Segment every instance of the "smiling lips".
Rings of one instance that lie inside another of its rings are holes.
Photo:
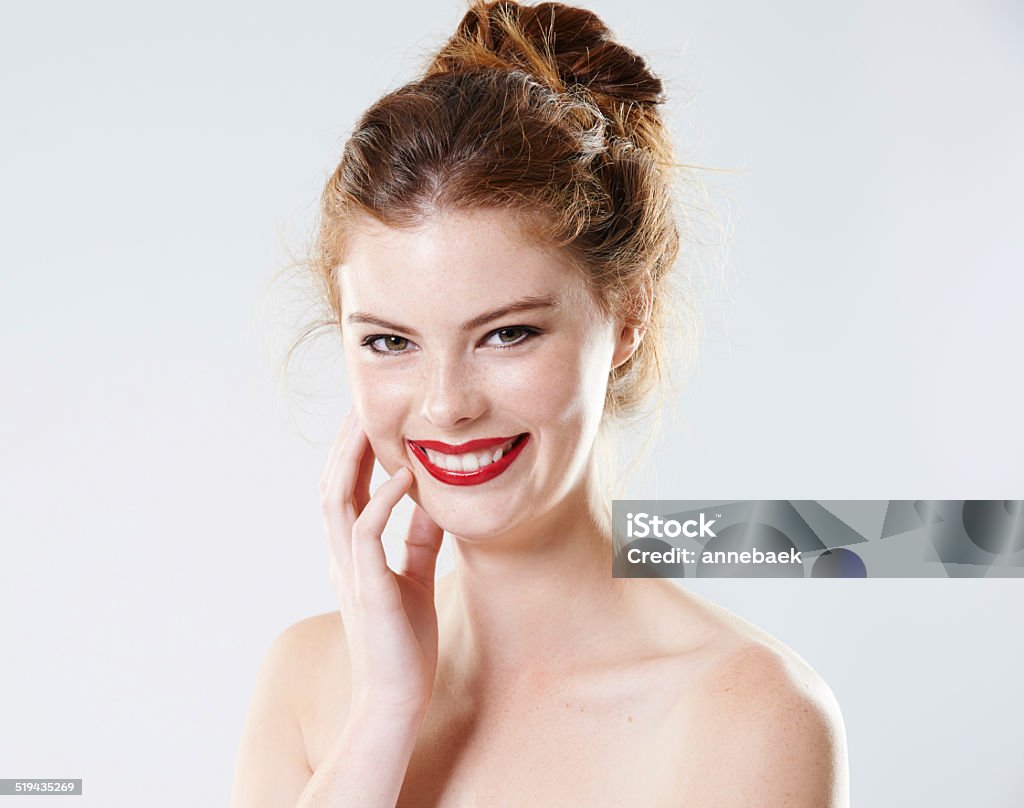
[[[529,435],[524,433],[517,436],[479,439],[456,445],[435,441],[408,441],[410,448],[428,472],[441,482],[454,485],[476,485],[492,479],[502,473],[518,455],[529,439]]]

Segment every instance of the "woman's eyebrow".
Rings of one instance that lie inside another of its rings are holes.
[[[496,319],[515,313],[531,310],[550,308],[556,308],[560,305],[557,297],[550,295],[543,296],[528,296],[477,316],[467,321],[460,326],[460,331],[467,332],[474,330]],[[371,314],[360,312],[353,312],[345,319],[348,324],[356,324],[361,323],[373,325],[385,329],[405,333],[418,338],[419,334],[416,330],[402,325],[384,320]]]

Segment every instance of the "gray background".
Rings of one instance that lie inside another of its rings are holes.
[[[273,367],[298,307],[279,285],[266,306],[268,281],[309,231],[319,190],[356,115],[384,91],[405,81],[462,14],[458,2],[236,4],[174,3],[0,4],[0,234],[2,383],[0,777],[83,777],[86,804],[99,806],[225,804],[254,675],[272,637],[296,619],[333,609],[316,489],[329,441],[347,406],[339,365],[325,350],[311,352],[288,388],[276,384]],[[727,277],[707,302],[709,324],[701,368],[629,494],[647,498],[1024,498],[1021,346],[1022,247],[1024,12],[1017,2],[677,2],[633,0],[591,4],[624,40],[649,58],[675,96],[671,123],[690,161],[746,171],[707,176],[714,206],[734,229]],[[1024,791],[1020,675],[1024,659],[1021,581],[1011,580],[700,580],[686,584],[771,632],[807,659],[834,688],[847,722],[855,805],[1012,806]]]

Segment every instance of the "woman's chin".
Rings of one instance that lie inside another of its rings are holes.
[[[459,540],[472,544],[482,544],[500,542],[515,530],[515,521],[506,517],[485,516],[481,514],[470,514],[450,512],[436,512],[430,509],[429,513],[436,523],[444,529],[446,533]]]
[[[508,523],[496,524],[489,524],[480,520],[466,519],[449,519],[442,525],[447,533],[458,540],[473,544],[482,544],[500,541],[503,536],[508,534],[509,528]]]

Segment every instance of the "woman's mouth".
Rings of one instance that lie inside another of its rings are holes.
[[[528,432],[510,438],[477,440],[454,446],[433,441],[423,441],[419,443],[407,441],[413,453],[432,476],[442,482],[453,485],[476,485],[494,478],[507,469],[518,455],[529,439]]]

